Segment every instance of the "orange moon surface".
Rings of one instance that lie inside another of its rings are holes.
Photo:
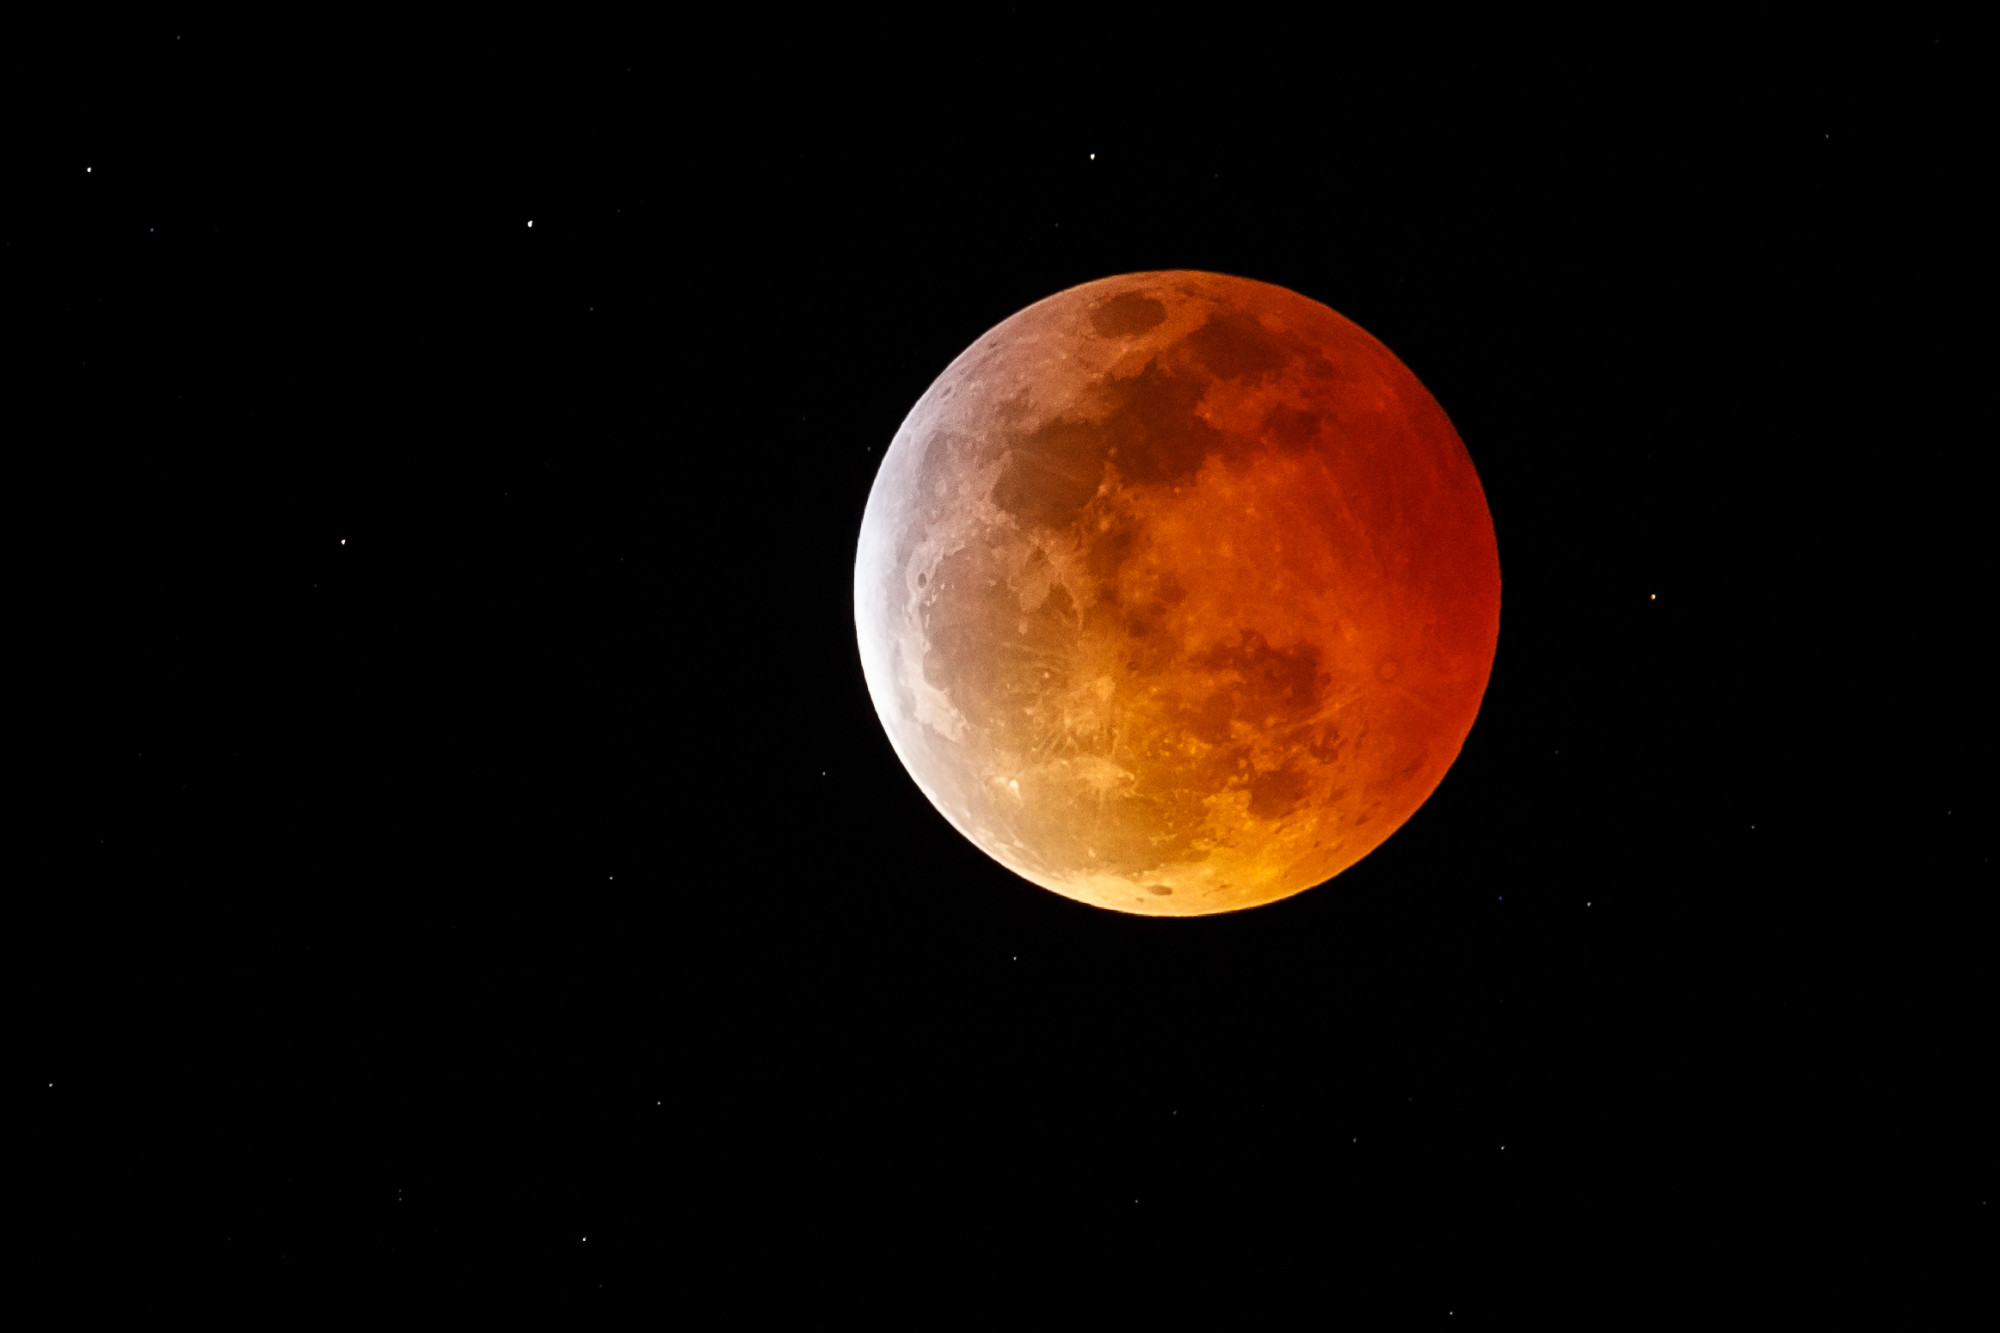
[[[1168,271],[1116,276],[1069,289],[1018,312],[977,340],[938,377],[907,416],[880,467],[865,510],[854,573],[855,616],[866,685],[896,753],[929,801],[975,845],[1026,880],[1083,903],[1144,915],[1205,915],[1270,903],[1331,879],[1381,845],[1437,788],[1469,733],[1488,681],[1497,641],[1501,581],[1493,524],[1473,463],[1442,408],[1387,347],[1330,308],[1279,286],[1206,272]]]

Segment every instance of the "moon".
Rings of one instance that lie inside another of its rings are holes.
[[[1328,307],[1280,286],[1200,271],[1164,271],[1105,278],[1060,292],[1007,318],[958,356],[917,401],[886,452],[865,507],[854,573],[855,621],[867,689],[895,752],[924,795],[955,828],[1000,864],[1042,888],[1097,907],[1153,916],[1205,915],[1269,904],[1331,879],[1381,845],[1436,790],[1470,732],[1488,681],[1498,638],[1500,577],[1493,523],[1473,462],[1442,408],[1386,346]]]

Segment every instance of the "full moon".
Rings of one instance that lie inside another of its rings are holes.
[[[1471,729],[1488,681],[1499,630],[1500,573],[1492,520],[1472,461],[1445,413],[1412,373],[1376,339],[1326,306],[1279,286],[1206,272],[1166,271],[1107,278],[1052,295],[1001,322],[948,365],[911,410],[884,457],[864,512],[854,575],[855,619],[867,688],[896,754],[930,802],[973,844],[1028,881],[1083,903],[1143,915],[1204,915],[1268,904],[1329,880],[1382,844],[1436,790]]]

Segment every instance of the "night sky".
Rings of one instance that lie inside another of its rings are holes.
[[[24,35],[3,56],[12,109],[0,265],[5,291],[17,761],[8,894],[19,1262],[80,1309],[117,1298],[282,1318],[338,1300],[621,1310],[720,1321],[976,1323],[1017,1301],[1040,1323],[1196,1310],[1488,1324],[1565,1310],[1618,1327],[1689,1312],[1948,1308],[1993,1255],[1991,657],[1990,369],[1988,49],[1946,29],[1336,35],[1265,15],[1234,33],[1076,31],[1063,11],[1026,7],[939,29],[749,17],[728,31],[224,29],[191,20]],[[1410,365],[1454,420],[1487,489],[1504,577],[1500,645],[1481,715],[1444,785],[1388,843],[1333,883],[1249,913],[1179,921],[1098,912],[1017,880],[948,827],[898,765],[863,687],[851,615],[853,549],[872,475],[906,411],[960,349],[1015,310],[1079,281],[1151,268],[1202,268],[1286,285],[1351,317]]]

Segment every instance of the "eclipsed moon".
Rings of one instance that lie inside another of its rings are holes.
[[[1488,680],[1498,634],[1500,575],[1492,520],[1471,459],[1439,404],[1380,342],[1329,308],[1278,286],[1203,272],[1169,271],[1108,278],[1059,293],[1011,316],[962,353],[921,396],[887,451],[865,509],[855,570],[855,616],[867,687],[894,749],[922,791],[953,826],[1001,864],[1042,887],[1094,906],[1150,915],[1201,915],[1265,904],[1329,880],[1382,844],[1436,789],[1470,731]]]

